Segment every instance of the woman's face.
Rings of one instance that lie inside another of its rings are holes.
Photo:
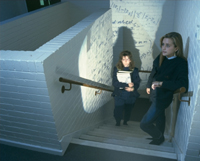
[[[129,67],[131,61],[128,56],[123,56],[122,58],[122,62],[124,67]]]
[[[175,55],[175,53],[178,49],[178,48],[174,46],[172,39],[168,38],[164,38],[162,42],[162,52],[163,56],[165,56],[169,58]]]

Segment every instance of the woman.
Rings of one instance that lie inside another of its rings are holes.
[[[174,91],[180,88],[180,87],[184,87],[188,90],[188,67],[186,58],[184,58],[183,53],[183,47],[182,38],[180,34],[175,32],[172,32],[167,34],[160,39],[160,43],[162,51],[153,62],[153,68],[148,80],[147,85],[146,92],[151,95],[151,99],[152,103],[149,109],[143,118],[140,124],[141,129],[147,133],[152,136],[150,144],[159,145],[163,143],[165,139],[164,137],[165,123],[165,109],[169,106],[172,101]]]
[[[112,83],[114,87],[114,91],[112,95],[114,97],[115,103],[114,115],[116,122],[116,126],[120,126],[120,123],[123,117],[123,109],[124,111],[124,120],[123,124],[128,126],[127,122],[130,119],[131,111],[133,107],[137,97],[139,97],[139,93],[137,91],[138,87],[139,89],[140,79],[138,69],[139,68],[134,67],[134,64],[132,59],[132,55],[130,51],[122,51],[120,54],[118,63],[117,64],[115,68],[114,66],[113,79]],[[128,76],[126,82],[121,81],[119,78],[119,73],[124,74]]]

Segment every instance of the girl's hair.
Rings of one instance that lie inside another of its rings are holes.
[[[122,51],[119,56],[119,60],[116,66],[118,69],[119,70],[123,70],[124,66],[122,62],[122,60],[124,56],[128,56],[131,62],[130,61],[129,69],[132,70],[133,70],[135,66],[134,65],[133,58],[132,57],[132,53],[130,51],[124,50],[126,51]]]
[[[160,43],[161,49],[162,47],[163,39],[165,38],[169,38],[173,41],[174,47],[177,47],[178,49],[175,53],[176,56],[179,57],[186,59],[183,54],[183,46],[182,37],[179,33],[175,32],[170,32],[172,33],[169,33],[165,35],[162,37],[161,36]],[[162,55],[162,51],[160,55],[159,65],[160,67],[165,57]]]

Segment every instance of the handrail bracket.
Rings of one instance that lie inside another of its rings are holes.
[[[185,93],[186,90],[185,87],[181,87],[181,88],[176,90],[175,93],[179,93],[179,94],[178,98],[180,102],[188,102],[188,106],[190,106],[190,97],[189,95],[189,100],[183,100],[181,99],[181,95]]]
[[[188,102],[188,106],[190,106],[190,98],[189,96],[189,100],[182,100],[181,97],[181,93],[179,93],[179,101],[184,102]]]
[[[62,86],[61,91],[63,93],[66,91],[70,91],[72,89],[72,85],[73,84],[69,83],[70,85],[69,89],[66,89],[64,85]]]
[[[95,97],[97,94],[101,94],[102,92],[102,90],[97,90],[99,91],[95,91]]]

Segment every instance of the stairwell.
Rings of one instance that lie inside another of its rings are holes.
[[[70,143],[77,144],[87,146],[95,147],[112,150],[126,152],[144,155],[160,157],[172,159],[177,159],[177,154],[176,156],[175,150],[172,143],[167,140],[161,145],[160,146],[152,145],[148,143],[152,140],[148,140],[149,136],[149,135],[144,132],[140,129],[139,122],[134,121],[130,121],[129,120],[128,125],[115,126],[115,122],[114,119],[111,119],[104,124],[88,132],[83,134],[78,138],[73,138]]]
[[[112,118],[103,124],[87,132],[82,134],[77,138],[73,138],[70,143],[93,147],[112,150],[137,154],[150,156],[178,160],[178,157],[175,151],[175,148],[169,136],[165,135],[165,142],[159,146],[149,144],[150,140],[146,139],[151,137],[146,133],[141,130],[139,125],[142,118],[147,111],[150,106],[151,102],[149,100],[149,96],[143,91],[139,91],[141,95],[137,100],[132,111],[130,120],[127,125],[123,125],[121,120],[121,126],[115,126],[115,122],[114,118]]]

